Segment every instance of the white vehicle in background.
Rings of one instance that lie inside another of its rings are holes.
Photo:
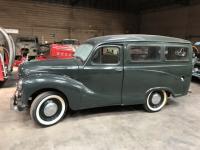
[[[18,66],[21,64],[25,61],[29,61],[35,59],[38,53],[39,48],[39,44],[38,39],[37,37],[18,37],[16,40],[16,51],[15,64],[13,65]]]
[[[39,46],[38,38],[36,37],[17,37],[15,44],[16,42],[16,57],[21,56],[25,53],[30,57],[29,60],[32,59],[34,59],[37,55],[37,53]]]

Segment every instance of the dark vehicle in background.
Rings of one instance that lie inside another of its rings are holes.
[[[38,38],[36,37],[17,37],[15,44],[16,42],[16,51],[15,66],[19,66],[21,64],[25,61],[29,61],[35,59],[37,55],[39,47]]]
[[[37,123],[44,126],[50,126],[60,121],[69,109],[76,110],[108,106],[119,105],[123,106],[128,105],[142,104],[147,111],[152,112],[160,111],[166,104],[169,96],[179,97],[187,94],[191,80],[192,68],[192,46],[190,42],[182,39],[161,36],[145,35],[116,35],[112,36],[106,36],[89,39],[78,47],[73,59],[65,59],[30,62],[25,63],[19,67],[19,79],[16,91],[11,101],[15,109],[21,110],[30,109],[31,118]]]
[[[59,42],[56,42],[56,44],[66,45],[71,46],[73,46],[75,50],[76,49],[77,49],[80,44],[80,42],[76,39],[64,39]]]
[[[192,76],[196,78],[200,79],[200,60],[196,62],[194,66]]]
[[[194,65],[192,73],[192,75],[195,79],[196,78],[200,79],[200,45],[199,47],[200,42],[198,45],[197,43],[194,47],[193,45],[194,60]]]

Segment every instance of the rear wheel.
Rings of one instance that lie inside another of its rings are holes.
[[[157,91],[153,91],[149,93],[147,97],[146,102],[144,105],[145,110],[147,110],[149,112],[156,112],[161,110],[165,105],[167,101],[167,93],[163,90],[155,90]]]
[[[68,105],[64,97],[60,94],[56,92],[44,92],[36,97],[31,105],[30,113],[31,117],[34,121],[40,125],[45,126],[50,126],[59,122],[64,116],[67,110],[68,106]]]

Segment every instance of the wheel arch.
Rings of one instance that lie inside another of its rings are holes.
[[[164,90],[169,98],[170,95],[174,96],[174,93],[172,89],[165,87],[153,87],[155,88],[151,88],[146,91],[146,95],[148,95],[150,92],[158,90]]]
[[[48,92],[55,92],[60,94],[68,104],[68,105],[70,109],[70,105],[69,100],[66,94],[60,90],[55,88],[44,88],[40,89],[32,93],[29,97],[28,103],[30,107],[33,101],[38,95],[42,93],[50,91]]]

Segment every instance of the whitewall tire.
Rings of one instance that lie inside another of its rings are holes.
[[[167,102],[167,97],[168,99],[166,91],[162,90],[154,90],[156,91],[151,91],[148,95],[146,99],[146,101],[144,105],[145,110],[147,110],[149,112],[157,112],[159,111],[164,107]]]
[[[59,122],[64,116],[67,110],[68,106],[66,101],[65,98],[58,93],[56,92],[44,92],[39,95],[34,99],[32,104],[31,105],[30,113],[31,117],[34,121],[40,125],[45,126],[50,126]]]

